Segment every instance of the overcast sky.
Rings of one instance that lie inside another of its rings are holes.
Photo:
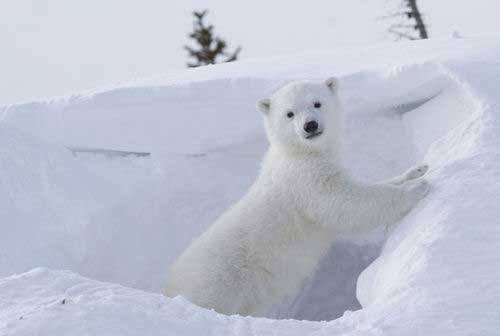
[[[209,8],[208,21],[214,24],[217,33],[228,40],[230,47],[242,45],[241,59],[332,48],[342,45],[392,40],[385,31],[390,22],[379,17],[391,13],[400,0],[315,0],[309,1],[269,0],[236,1],[224,0],[160,0],[91,0],[79,1],[57,0],[0,0],[0,104],[23,102],[50,96],[66,94],[95,87],[183,69],[187,60],[186,54],[182,47],[188,41],[186,36],[192,25],[191,10]],[[495,33],[500,30],[499,18],[500,0],[457,1],[453,0],[420,0],[422,11],[425,12],[431,36],[447,36],[456,29],[466,36]]]

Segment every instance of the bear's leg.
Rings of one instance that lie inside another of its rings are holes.
[[[354,236],[367,233],[378,227],[386,227],[394,224],[413,208],[429,191],[429,184],[425,179],[417,178],[398,185],[386,182],[375,184],[363,184],[349,179],[344,182],[344,190],[338,190],[338,194],[330,200],[329,208],[325,208],[332,212],[327,215],[339,218],[334,221],[330,221],[338,233],[342,235]],[[324,203],[322,207],[327,206]]]

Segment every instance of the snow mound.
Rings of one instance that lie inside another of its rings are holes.
[[[195,306],[180,297],[173,299],[168,299],[159,294],[148,293],[114,284],[100,282],[88,279],[67,271],[56,271],[40,268],[25,273],[5,278],[0,280],[0,293],[7,293],[1,297],[0,328],[5,335],[55,335],[71,333],[73,335],[141,335],[145,334],[164,335],[203,335],[207,334],[230,335],[241,335],[242,333],[267,334],[272,330],[273,335],[301,335],[332,329],[327,324],[292,320],[282,321],[221,315]]]
[[[307,54],[196,69],[175,77],[150,79],[133,85],[48,101],[0,108],[0,142],[4,144],[0,159],[0,278],[0,333],[10,335],[56,335],[69,332],[75,335],[123,335],[154,334],[177,335],[211,334],[300,335],[308,334],[471,335],[495,335],[500,317],[500,273],[496,271],[500,245],[498,187],[500,140],[496,112],[500,49],[494,41],[462,39],[367,47],[371,54],[351,47],[330,53]],[[296,78],[322,78],[339,73],[347,120],[345,157],[348,168],[359,178],[372,181],[389,177],[419,162],[430,163],[431,194],[390,233],[378,232],[364,239],[335,242],[314,276],[308,280],[298,297],[289,298],[270,312],[269,317],[298,319],[278,320],[223,316],[197,307],[180,298],[171,299],[158,295],[170,262],[228,206],[240,197],[254,180],[266,145],[259,114],[254,111],[254,101],[285,81]],[[150,156],[108,155],[110,150],[122,152],[148,152]],[[75,152],[74,148],[96,149]],[[331,321],[312,322],[300,319]]]

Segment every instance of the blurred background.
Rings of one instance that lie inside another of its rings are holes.
[[[0,0],[0,77],[0,105],[30,101],[45,97],[63,95],[87,89],[185,69],[191,60],[184,45],[196,46],[196,41],[189,37],[193,30],[193,11],[209,10],[204,19],[206,23],[214,26],[214,34],[227,43],[227,56],[241,48],[237,56],[238,60],[334,48],[343,45],[384,42],[391,43],[407,40],[407,34],[418,37],[420,32],[414,32],[414,18],[406,12],[407,0],[320,0],[306,1],[264,0],[242,1],[214,0],[146,0],[142,1],[120,0],[97,0],[75,1],[53,0]],[[455,33],[465,37],[494,34],[500,29],[498,17],[500,0],[457,1],[453,0],[416,0],[430,38],[446,38]]]

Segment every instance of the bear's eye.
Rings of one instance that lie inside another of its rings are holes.
[[[319,102],[315,102],[314,105],[315,108],[319,108],[323,105]]]
[[[294,113],[290,111],[290,113],[289,111],[286,115],[287,117],[288,118],[290,119],[294,117]]]

